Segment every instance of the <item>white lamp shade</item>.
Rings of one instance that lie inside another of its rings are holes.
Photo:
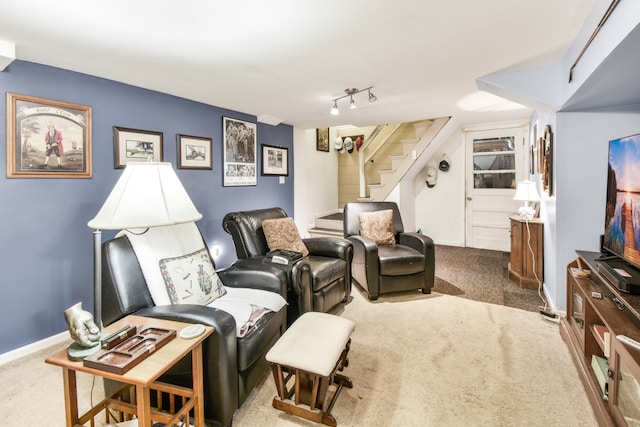
[[[88,226],[95,229],[102,229],[115,230],[137,228],[144,228],[197,221],[202,218],[202,214],[198,212],[178,178],[170,163],[129,163],[100,210],[94,218],[88,222]]]
[[[517,186],[516,192],[514,196],[514,200],[530,202],[537,202],[541,200],[537,191],[535,183],[528,180],[524,180],[526,181],[519,182]]]

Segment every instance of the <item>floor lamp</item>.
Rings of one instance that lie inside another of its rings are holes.
[[[141,162],[128,164],[103,205],[95,217],[88,222],[89,227],[95,229],[93,236],[94,288],[94,322],[101,328],[102,320],[101,316],[102,260],[102,243],[101,230],[142,229],[144,233],[148,228],[196,221],[202,218],[202,214],[198,212],[178,178],[170,163]]]

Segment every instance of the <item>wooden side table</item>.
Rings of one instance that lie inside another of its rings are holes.
[[[196,426],[204,425],[203,389],[203,369],[202,344],[205,338],[215,331],[213,327],[206,327],[204,333],[196,338],[186,340],[177,336],[137,365],[123,374],[117,374],[98,369],[85,367],[82,362],[68,360],[66,348],[47,358],[44,362],[62,367],[64,384],[66,423],[68,427],[83,425],[88,422],[94,423],[97,415],[106,408],[113,408],[120,413],[137,416],[139,426],[150,427],[155,420],[169,425],[179,422],[182,417],[189,418],[189,411],[193,409]],[[79,417],[76,382],[76,372],[83,372],[129,384],[108,397]],[[193,387],[189,389],[159,382],[158,378],[190,352],[192,356],[192,365]],[[189,325],[188,323],[136,316],[128,316],[106,328],[105,332],[115,332],[127,325],[138,326],[147,325],[167,329],[173,329],[178,332]],[[182,397],[184,403],[181,409],[175,413],[171,410],[151,407],[151,390]],[[129,388],[136,389],[131,403],[122,401],[120,397]]]
[[[509,278],[523,288],[538,289],[539,284],[538,280],[543,283],[543,223],[538,217],[528,221],[522,220],[518,214],[510,215],[511,253],[509,267]]]

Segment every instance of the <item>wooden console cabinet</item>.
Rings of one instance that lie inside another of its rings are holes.
[[[533,289],[538,289],[539,283],[543,283],[543,223],[538,217],[528,221],[522,220],[519,215],[510,215],[511,252],[510,261],[508,270],[510,279],[522,287]]]
[[[572,269],[578,267],[577,260],[567,266],[567,313],[560,323],[560,332],[569,349],[600,426],[640,426],[640,350],[619,341],[616,336],[621,334],[640,342],[640,296],[621,293],[598,272],[598,260],[600,253],[577,251],[582,268],[591,270],[590,276],[583,278],[574,276]],[[598,359],[602,365],[595,365]]]

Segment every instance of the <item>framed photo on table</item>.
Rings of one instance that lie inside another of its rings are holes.
[[[134,162],[163,162],[163,132],[158,132],[117,127],[113,126],[114,136],[114,166],[116,169],[125,167],[127,163]]]
[[[87,106],[11,93],[7,93],[7,123],[6,158],[8,178],[92,178],[92,108]]]
[[[288,163],[288,149],[286,148],[262,144],[261,146],[262,150],[262,175],[265,176],[271,175],[280,176],[288,176],[289,172]]]
[[[257,149],[256,145],[257,137],[257,124],[235,119],[223,117],[223,155],[224,167],[223,186],[250,186],[257,185]]]
[[[212,138],[207,138],[177,134],[178,168],[183,169],[212,169]]]

